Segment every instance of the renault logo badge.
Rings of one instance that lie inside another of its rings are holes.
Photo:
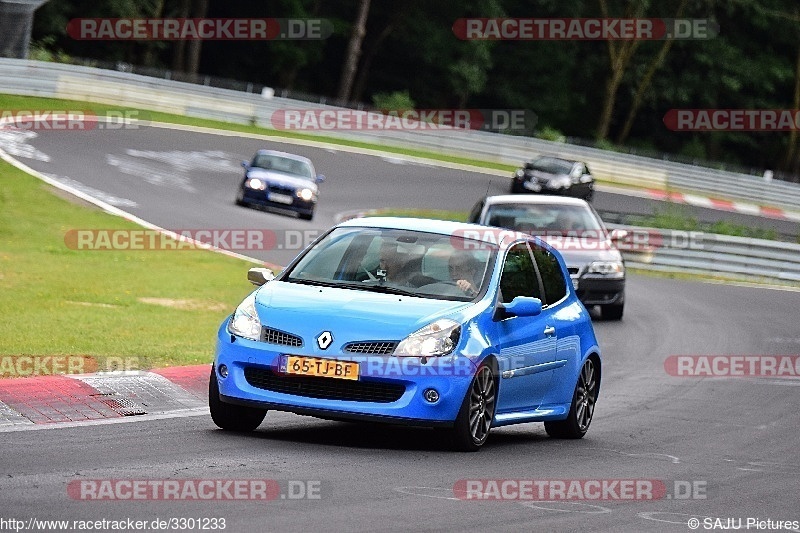
[[[328,331],[324,331],[316,337],[317,345],[323,350],[327,349],[333,341],[333,335]]]

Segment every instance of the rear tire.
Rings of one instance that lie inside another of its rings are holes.
[[[496,409],[497,391],[497,380],[496,373],[493,367],[484,363],[478,369],[469,387],[453,427],[450,432],[452,446],[456,451],[474,452],[479,450],[487,440]]]
[[[215,369],[212,367],[209,383],[209,406],[212,419],[217,426],[224,430],[240,432],[247,432],[255,430],[262,422],[267,412],[266,410],[229,404],[221,401],[219,397],[219,391],[218,382]]]
[[[580,439],[585,435],[592,421],[596,401],[599,390],[598,383],[598,374],[595,362],[592,358],[588,358],[584,364],[579,375],[568,416],[565,420],[549,421],[544,423],[547,434],[551,437],[565,439]]]

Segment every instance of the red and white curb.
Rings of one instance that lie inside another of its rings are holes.
[[[694,194],[662,191],[663,190],[646,189],[645,192],[649,198],[662,201],[667,201],[712,209],[735,212],[750,215],[762,217],[800,222],[800,213],[767,206],[714,198]]]
[[[207,392],[210,365],[200,365],[164,368],[146,372],[142,371],[115,372],[77,375],[56,375],[21,378],[0,379],[0,432],[78,425],[89,422],[141,417],[148,419],[207,413]]]

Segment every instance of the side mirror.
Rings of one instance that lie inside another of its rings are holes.
[[[245,160],[244,159],[241,163],[241,166],[246,169],[249,167],[249,162]]]
[[[625,239],[628,235],[628,231],[620,229],[613,229],[610,234],[610,238],[612,242],[617,242]]]
[[[267,283],[275,278],[274,274],[271,269],[265,268],[252,268],[248,270],[247,277],[248,281],[257,286],[261,286]]]
[[[314,180],[318,183],[325,181],[325,176],[321,174],[320,174],[316,176],[316,180]]]
[[[540,299],[531,297],[517,296],[510,303],[498,304],[498,308],[495,316],[501,319],[513,316],[535,316],[540,314],[542,310],[542,303]]]

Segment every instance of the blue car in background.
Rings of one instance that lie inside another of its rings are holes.
[[[542,421],[551,437],[582,438],[592,421],[601,379],[601,355],[589,315],[576,296],[563,260],[558,252],[536,237],[496,228],[452,222],[402,218],[360,218],[337,225],[308,247],[276,278],[267,268],[250,269],[248,279],[258,286],[220,326],[209,385],[210,412],[215,424],[226,430],[249,431],[259,427],[269,409],[338,420],[364,420],[440,428],[456,449],[475,452],[486,442],[491,427]]]
[[[245,206],[257,206],[265,208],[275,208],[296,212],[301,219],[312,220],[319,195],[318,184],[324,180],[324,176],[317,174],[311,161],[307,158],[283,152],[268,150],[258,150],[250,162],[243,161],[242,165],[246,170],[236,195],[235,204]]]

